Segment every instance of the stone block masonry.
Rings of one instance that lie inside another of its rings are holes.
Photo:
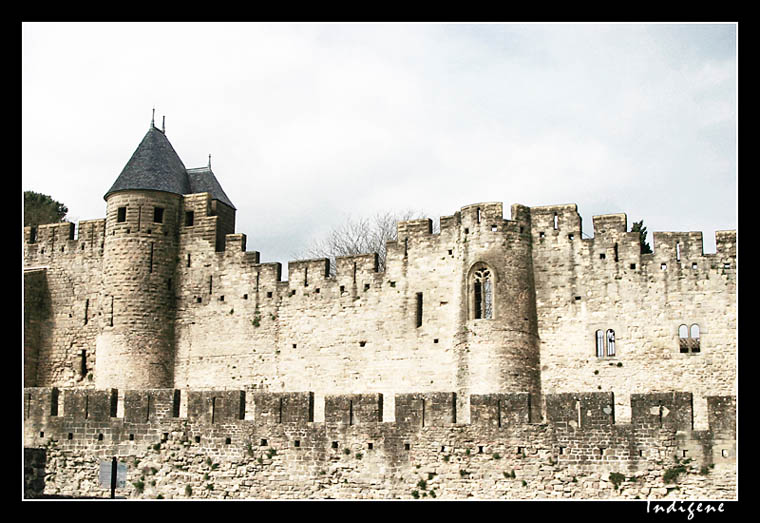
[[[397,223],[397,241],[388,242],[384,264],[376,253],[289,262],[285,281],[281,263],[263,263],[245,234],[235,232],[236,210],[209,166],[187,170],[162,131],[152,126],[107,194],[105,218],[24,229],[24,366],[26,446],[46,452],[28,459],[46,467],[44,492],[87,496],[98,491],[90,472],[99,460],[119,456],[152,464],[132,469],[133,496],[242,497],[550,497],[666,497],[669,487],[660,480],[667,468],[675,468],[681,494],[735,496],[737,357],[737,232],[716,231],[716,253],[704,253],[701,232],[653,232],[653,253],[642,254],[637,232],[629,232],[625,213],[593,216],[594,237],[584,238],[576,204],[529,207],[513,203],[507,219],[502,202],[471,203],[440,219],[440,231],[434,234],[430,218]],[[37,489],[40,465],[29,465]]]
[[[683,497],[726,499],[735,498],[735,444],[714,427],[707,431],[678,430],[684,423],[652,424],[647,418],[624,424],[614,423],[614,402],[608,393],[545,395],[547,419],[537,424],[527,421],[528,398],[523,395],[472,397],[472,423],[457,423],[453,393],[408,394],[395,398],[397,422],[378,422],[383,402],[382,395],[331,395],[326,401],[324,423],[311,420],[312,393],[256,393],[250,397],[243,391],[182,391],[170,389],[143,391],[90,390],[25,388],[25,446],[38,451],[27,457],[26,497],[51,496],[108,497],[110,490],[98,484],[99,463],[115,457],[128,466],[127,486],[117,491],[117,496],[146,499],[225,498],[330,499],[368,498],[373,499],[671,499]],[[687,420],[691,413],[686,402],[675,402],[663,419]],[[501,424],[482,413],[495,404],[504,407]],[[664,395],[654,394],[636,398],[640,404],[661,404]],[[733,398],[711,397],[710,402],[730,412]],[[80,403],[107,406],[82,417]],[[187,394],[187,418],[178,415],[182,394]],[[580,425],[575,424],[574,402],[582,404]],[[431,401],[431,417],[427,417],[423,399]],[[55,404],[67,405],[67,412],[56,411]],[[113,405],[112,398],[123,397],[123,405]],[[247,420],[246,411],[256,414]]]

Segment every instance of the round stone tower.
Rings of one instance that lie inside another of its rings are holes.
[[[474,394],[501,393],[531,393],[532,417],[538,417],[541,391],[539,346],[530,229],[529,208],[518,205],[512,207],[512,220],[503,220],[502,203],[480,203],[461,208],[462,266],[462,297],[460,305],[461,323],[458,350],[460,356],[459,391]]]
[[[151,124],[149,130],[114,184],[104,197],[107,203],[106,232],[103,257],[102,312],[102,328],[96,342],[95,384],[97,388],[160,388],[173,386],[175,296],[174,285],[183,195],[190,192],[187,171],[163,132]]]

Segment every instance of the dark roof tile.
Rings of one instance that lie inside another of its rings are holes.
[[[210,193],[211,197],[229,206],[233,209],[236,209],[223,190],[210,167],[200,167],[202,168],[187,169],[187,172],[191,193],[199,193],[206,192]]]
[[[181,195],[208,192],[215,199],[235,209],[210,168],[186,169],[183,163],[163,132],[152,125],[115,182],[103,198],[115,192],[130,190],[151,190],[162,191]]]

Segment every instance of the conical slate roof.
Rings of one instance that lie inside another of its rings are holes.
[[[178,194],[189,194],[190,190],[185,167],[163,132],[151,125],[149,130],[139,145],[113,185],[103,198],[107,198],[111,193],[126,190],[152,190],[168,192]]]
[[[215,199],[235,209],[216,178],[209,167],[187,170],[163,132],[151,124],[150,128],[115,182],[105,195],[105,199],[114,192],[129,190],[151,190],[167,192],[181,195],[208,192]]]

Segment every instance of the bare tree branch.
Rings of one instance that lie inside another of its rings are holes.
[[[402,212],[380,212],[371,217],[350,218],[329,232],[325,237],[312,241],[306,252],[307,258],[330,258],[330,274],[335,274],[335,257],[374,253],[378,253],[378,270],[384,271],[386,258],[386,242],[397,240],[397,222],[424,218],[424,212],[407,210]]]

